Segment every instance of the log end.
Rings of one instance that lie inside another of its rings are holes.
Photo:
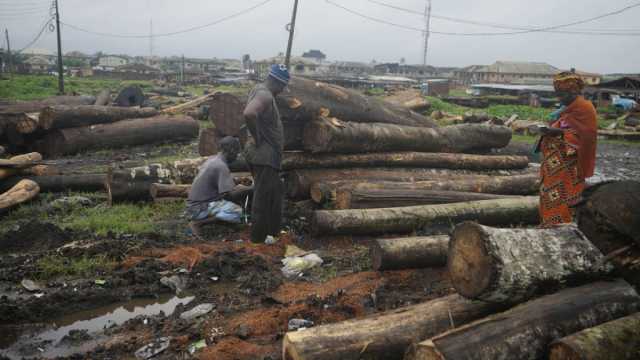
[[[444,356],[437,351],[434,344],[431,340],[427,340],[420,343],[410,345],[405,354],[404,360],[445,360]]]
[[[336,191],[335,201],[336,209],[351,209],[352,197],[351,191],[347,190],[340,190]]]
[[[327,200],[325,196],[324,195],[326,190],[324,185],[320,183],[316,183],[311,185],[310,192],[310,196],[313,201],[318,204],[321,204]]]
[[[486,235],[481,225],[473,222],[466,222],[455,227],[449,246],[449,253],[447,265],[451,281],[458,293],[468,298],[475,298],[488,288],[492,282],[495,275],[493,272],[493,260],[485,244],[485,239]]]
[[[567,343],[560,341],[555,341],[550,345],[549,352],[549,360],[587,360],[581,356],[579,352],[578,352]]]
[[[283,341],[283,352],[282,359],[285,360],[298,360],[302,359],[297,350],[295,344],[296,343],[291,340],[291,334],[287,333],[284,338]]]

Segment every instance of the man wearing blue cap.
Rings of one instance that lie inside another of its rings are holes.
[[[252,206],[252,221],[251,240],[256,243],[264,242],[268,234],[275,237],[279,235],[281,224],[283,195],[284,187],[280,178],[281,163],[284,144],[284,134],[279,112],[274,98],[283,91],[289,82],[289,73],[285,65],[273,65],[265,82],[258,85],[250,92],[248,102],[243,114],[249,131],[255,143],[247,145],[245,151],[245,156],[254,178],[254,194]]]

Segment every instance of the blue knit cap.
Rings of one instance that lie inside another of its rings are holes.
[[[275,64],[273,65],[272,65],[269,72],[269,76],[270,76],[283,83],[286,85],[289,82],[290,78],[289,72],[284,64]]]

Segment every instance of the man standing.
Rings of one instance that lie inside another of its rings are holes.
[[[275,99],[275,97],[283,91],[289,82],[289,73],[285,65],[273,65],[265,82],[258,85],[250,92],[248,102],[243,114],[248,128],[256,144],[246,145],[245,155],[254,178],[254,194],[252,208],[252,223],[251,240],[256,243],[263,242],[268,235],[277,236],[280,230],[282,213],[283,185],[280,176],[282,154],[284,146],[284,138],[283,129]]]
[[[235,200],[236,195],[246,190],[246,188],[236,187],[228,165],[237,159],[240,149],[239,140],[233,137],[224,137],[219,144],[221,151],[216,155],[211,157],[200,167],[197,175],[194,180],[188,196],[186,214],[190,221],[190,226],[194,235],[200,236],[200,226],[206,223],[217,221],[232,223],[241,223],[242,208],[230,200]]]

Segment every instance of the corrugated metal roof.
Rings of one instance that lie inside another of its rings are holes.
[[[557,74],[560,70],[549,64],[540,62],[523,62],[501,61],[494,62],[494,64],[476,69],[472,70],[475,72],[486,73],[498,73],[521,74],[553,75]]]

